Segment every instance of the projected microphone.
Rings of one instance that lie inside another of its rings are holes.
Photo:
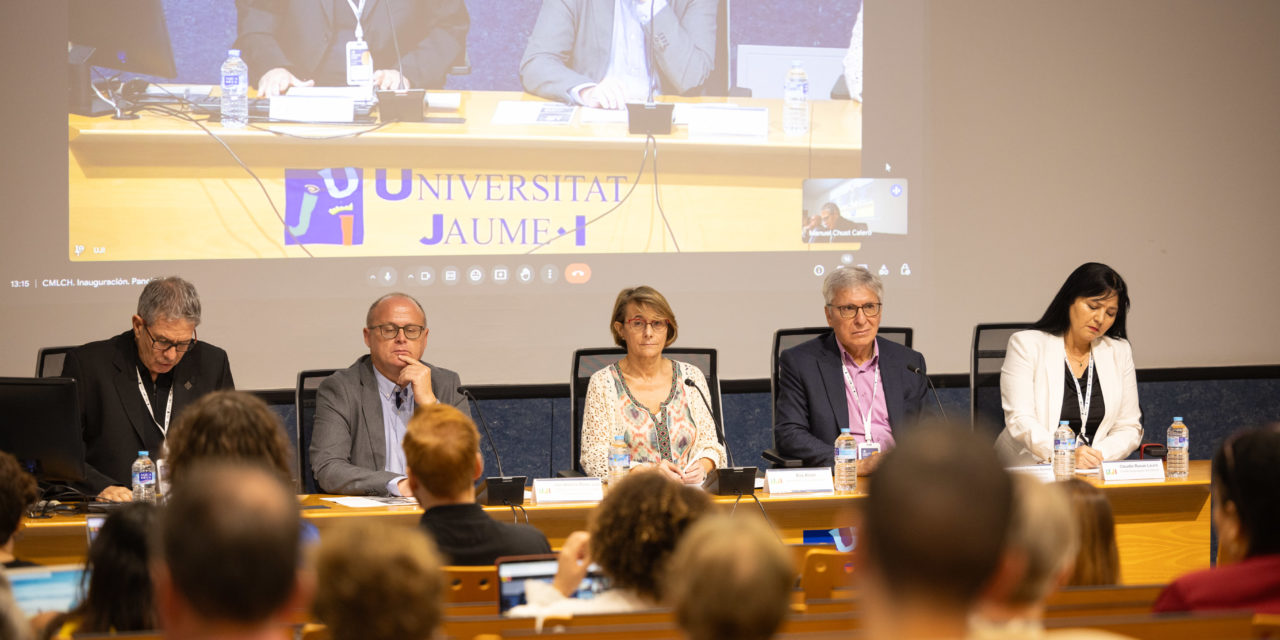
[[[402,55],[399,47],[395,21],[390,6],[391,3],[382,3],[386,11],[396,57],[399,78],[395,90],[404,90],[406,81],[403,69]]]
[[[711,417],[716,428],[718,437],[724,445],[728,461],[730,467],[734,467],[734,461],[721,424],[716,418],[716,415],[703,391],[699,388],[691,378],[687,378],[683,381],[685,385],[695,389],[702,400]]]
[[[909,364],[907,366],[908,370],[924,377],[930,388],[933,392],[937,404],[944,420],[948,419],[939,398],[937,391],[928,375],[923,372],[920,367]]]
[[[479,402],[465,385],[457,388],[458,392],[468,398],[476,409],[480,424],[484,431],[486,438],[493,453],[500,477],[505,475],[499,453],[492,438],[490,430],[484,417]]]

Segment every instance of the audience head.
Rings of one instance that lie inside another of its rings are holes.
[[[316,618],[325,624],[334,640],[425,640],[433,635],[443,616],[445,584],[442,562],[431,539],[417,527],[390,526],[365,520],[354,522],[325,531],[314,557],[317,587],[312,607]]]
[[[41,497],[37,482],[33,476],[25,470],[13,455],[0,451],[0,546],[4,546],[14,537],[24,513]]]
[[[1068,586],[1097,586],[1118,584],[1120,579],[1120,567],[1113,514],[1107,497],[1095,486],[1077,477],[1056,485],[1066,492],[1073,515],[1073,519],[1079,527],[1079,548],[1072,573],[1067,582]]]
[[[1246,558],[1280,553],[1280,422],[1263,427],[1239,431],[1228,437],[1217,451],[1212,462],[1215,520],[1218,529],[1220,563],[1237,562]]]
[[[1013,510],[1012,482],[989,443],[958,425],[923,425],[907,434],[881,461],[865,502],[858,552],[866,591],[874,591],[887,617],[910,607],[940,616],[963,618],[988,585],[1000,561]]]
[[[711,500],[702,490],[680,484],[655,471],[636,470],[612,487],[593,514],[590,526],[590,556],[611,579],[615,587],[629,589],[655,601],[661,600],[660,575],[681,536],[696,520],[709,511]]]
[[[1015,474],[1012,478],[1014,485],[1014,510],[1006,545],[1006,554],[1020,573],[1003,596],[1003,604],[1013,608],[1037,607],[1045,601],[1056,587],[1066,579],[1079,548],[1079,532],[1066,496],[1062,491],[1031,476]]]
[[[169,372],[195,344],[197,327],[201,320],[201,304],[195,288],[191,283],[175,276],[152,279],[144,288],[139,298],[136,313],[132,319],[132,327],[139,357],[143,365],[150,371],[157,374]]]
[[[789,609],[795,574],[791,553],[780,541],[767,523],[756,517],[732,517],[718,514],[708,516],[693,524],[680,541],[668,565],[665,598],[672,604],[677,622],[691,640],[715,640],[723,638],[742,640],[762,640],[772,637],[784,620]]]
[[[405,293],[388,293],[374,301],[366,314],[366,325],[363,331],[364,342],[370,349],[372,363],[376,370],[394,382],[407,363],[401,357],[416,361],[420,360],[425,350],[429,331],[423,307],[416,299]]]
[[[666,325],[664,348],[674,343],[678,335],[678,324],[673,310],[665,297],[653,287],[643,286],[623,289],[618,295],[612,311],[610,329],[616,345],[626,348],[629,336],[635,341],[636,336],[652,330],[647,326],[638,332],[631,329],[628,323],[640,316],[642,321],[664,320]]]
[[[187,626],[201,627],[216,624],[251,626],[271,623],[299,597],[300,518],[296,499],[275,470],[244,462],[204,461],[187,470],[183,483],[175,486],[162,516],[157,545],[156,592],[166,629]]]
[[[449,405],[436,404],[419,408],[407,425],[403,445],[410,484],[416,496],[422,490],[437,500],[455,498],[473,489],[475,480],[483,471],[483,463],[479,448],[479,435],[473,421],[459,410]]]
[[[1113,338],[1127,338],[1126,319],[1130,304],[1129,292],[1124,280],[1115,270],[1105,264],[1089,262],[1077,267],[1068,277],[1057,293],[1040,319],[1032,327],[1055,335],[1062,335],[1076,328],[1072,318],[1086,312],[1088,304],[1115,304],[1115,313],[1109,328],[1102,333]],[[1099,336],[1085,336],[1090,338]]]
[[[173,486],[183,482],[190,469],[199,461],[213,460],[236,461],[258,464],[276,471],[285,482],[291,481],[290,447],[285,437],[279,417],[259,398],[247,393],[235,391],[216,391],[203,396],[187,407],[167,437],[169,474]]]
[[[157,629],[157,622],[152,596],[152,583],[150,569],[151,536],[159,519],[158,508],[149,503],[130,503],[111,513],[88,550],[85,575],[85,591],[81,602],[68,616],[77,621],[79,632],[118,632]]]
[[[839,207],[833,202],[825,202],[820,209],[820,218],[823,225],[826,229],[834,229],[838,219],[842,216]]]

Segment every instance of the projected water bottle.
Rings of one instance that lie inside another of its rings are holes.
[[[242,128],[248,123],[248,73],[247,66],[240,56],[240,50],[231,48],[228,52],[228,57],[221,67],[221,123],[224,128]]]
[[[810,127],[809,96],[809,83],[807,75],[800,61],[793,61],[787,74],[784,88],[783,129],[786,136],[797,136],[807,134]]]

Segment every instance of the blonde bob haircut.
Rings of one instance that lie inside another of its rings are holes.
[[[454,406],[442,404],[434,404],[417,409],[407,426],[402,444],[408,469],[431,495],[439,497],[452,497],[466,490],[473,483],[479,446],[479,435],[474,422]]]
[[[659,319],[667,320],[669,326],[664,347],[674,343],[678,335],[678,326],[675,315],[666,298],[655,289],[646,285],[623,289],[617,296],[613,309],[610,330],[616,345],[625,348],[626,344],[620,328],[626,319],[624,315],[629,304],[634,304],[638,307],[649,310]]]

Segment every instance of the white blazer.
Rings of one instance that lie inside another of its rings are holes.
[[[1059,424],[1064,396],[1065,347],[1063,338],[1037,330],[1016,332],[1010,339],[1001,372],[1001,396],[1006,426],[996,441],[996,449],[1007,464],[1016,466],[1052,461],[1053,434]],[[1092,351],[1105,408],[1101,422],[1092,438],[1092,446],[1108,461],[1125,459],[1141,443],[1143,432],[1141,424],[1135,368],[1129,343],[1122,339],[1101,337],[1093,341]]]

